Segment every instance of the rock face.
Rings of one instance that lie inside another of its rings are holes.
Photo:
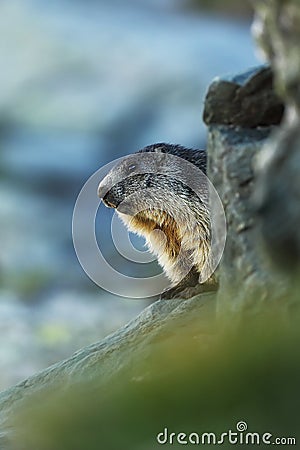
[[[297,274],[300,258],[300,235],[299,231],[300,215],[300,206],[299,202],[300,194],[299,182],[300,172],[300,122],[293,124],[286,121],[285,125],[270,139],[257,159],[257,166],[258,180],[255,189],[255,196],[256,206],[260,221],[260,227],[266,248],[271,260],[282,270],[290,274]]]
[[[206,124],[216,124],[233,125],[251,128],[276,124],[281,122],[284,108],[282,102],[274,92],[273,85],[273,74],[269,66],[252,69],[244,73],[229,77],[223,78],[218,78],[210,85],[206,98],[203,118]]]
[[[260,250],[261,244],[253,202],[253,194],[255,183],[254,160],[260,154],[270,135],[281,121],[284,107],[272,89],[272,72],[270,68],[262,66],[240,75],[216,80],[209,89],[205,104],[204,119],[209,128],[208,139],[208,174],[219,194],[223,204],[227,221],[227,240],[223,257],[219,270],[220,286],[218,310],[223,312],[228,311],[233,312],[250,310],[256,313],[261,307],[261,303],[273,296],[275,286],[280,298],[284,291],[284,282],[267,267],[265,258]],[[246,289],[240,290],[241,282]]]
[[[261,307],[260,303],[269,297],[274,287],[274,280],[270,271],[266,269],[266,263],[259,249],[260,245],[257,224],[253,212],[252,196],[254,187],[254,178],[253,161],[255,156],[260,152],[270,133],[271,128],[251,129],[243,129],[235,127],[227,127],[223,125],[211,125],[209,129],[208,147],[209,155],[209,175],[220,196],[224,207],[227,223],[227,239],[223,256],[219,270],[220,285],[218,310],[223,312],[242,311],[249,308],[254,311]],[[239,288],[243,282],[244,290]]]
[[[289,0],[285,1],[277,0],[271,0],[267,1],[261,0],[252,0],[256,10],[255,20],[253,26],[253,33],[256,38],[258,45],[267,59],[271,62],[274,72],[275,85],[278,92],[284,100],[287,107],[293,106],[299,110],[300,100],[299,78],[300,74],[300,55],[299,51],[300,31],[300,8],[298,0]]]
[[[140,366],[146,360],[155,342],[167,342],[184,330],[189,330],[194,339],[199,339],[207,346],[207,338],[213,336],[216,304],[215,294],[208,293],[185,301],[180,300],[164,301],[158,301],[146,308],[140,315],[125,326],[102,341],[80,350],[67,360],[58,363],[0,394],[0,449],[2,443],[10,439],[7,433],[7,425],[16,411],[20,409],[24,402],[39,392],[60,386],[71,386],[77,383],[96,380],[101,385],[119,377],[138,361]],[[135,374],[136,378],[144,375],[140,372]]]
[[[299,179],[300,175],[300,56],[299,48],[300,36],[300,5],[298,0],[289,0],[285,2],[274,0],[267,2],[258,0],[254,2],[256,9],[256,16],[253,28],[258,44],[272,65],[275,76],[275,87],[287,106],[284,122],[278,131],[268,143],[261,154],[257,159],[257,171],[258,179],[255,190],[257,207],[260,217],[262,234],[271,258],[276,261],[280,268],[298,269],[300,257],[300,234],[299,229],[300,207],[299,201],[300,195]]]

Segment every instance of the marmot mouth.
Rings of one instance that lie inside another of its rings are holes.
[[[109,197],[108,193],[103,199],[102,197],[102,200],[104,204],[106,207],[116,209],[118,206],[117,202],[114,201],[110,198]]]
[[[106,204],[104,205],[110,208],[114,208],[115,210],[116,207],[117,206],[112,203],[108,201],[107,202],[105,201],[102,203]]]

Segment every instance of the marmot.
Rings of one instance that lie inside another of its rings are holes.
[[[155,254],[165,273],[172,283],[170,289],[161,294],[161,298],[173,298],[177,296],[188,298],[197,293],[217,288],[215,280],[212,276],[201,285],[201,274],[207,261],[211,245],[211,236],[210,217],[207,198],[208,187],[205,180],[203,188],[206,192],[203,200],[186,184],[179,180],[178,174],[182,172],[181,168],[183,159],[191,163],[206,174],[206,151],[200,150],[188,149],[182,146],[163,143],[158,143],[146,147],[133,154],[127,156],[114,166],[100,184],[98,190],[98,195],[106,206],[115,209],[129,230],[145,238],[149,250]],[[169,155],[180,157],[170,161]]]

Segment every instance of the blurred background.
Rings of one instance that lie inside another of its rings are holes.
[[[0,134],[0,212],[1,234],[0,271],[0,390],[69,355],[78,348],[100,339],[134,317],[146,305],[145,301],[120,298],[103,291],[88,278],[78,263],[72,244],[72,213],[76,199],[85,181],[100,167],[110,161],[152,143],[163,141],[199,148],[205,147],[205,128],[202,123],[202,107],[207,86],[215,76],[240,71],[257,64],[250,32],[251,12],[249,5],[239,1],[204,0],[60,0],[2,0],[0,4],[0,53],[1,57]],[[101,208],[103,223],[100,227],[102,235],[109,234],[110,212]],[[114,254],[111,243],[107,242],[106,255]],[[143,275],[148,272],[144,264]]]

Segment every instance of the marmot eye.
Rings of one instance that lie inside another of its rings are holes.
[[[132,164],[128,166],[128,171],[131,172],[136,169],[136,165],[134,164]]]

